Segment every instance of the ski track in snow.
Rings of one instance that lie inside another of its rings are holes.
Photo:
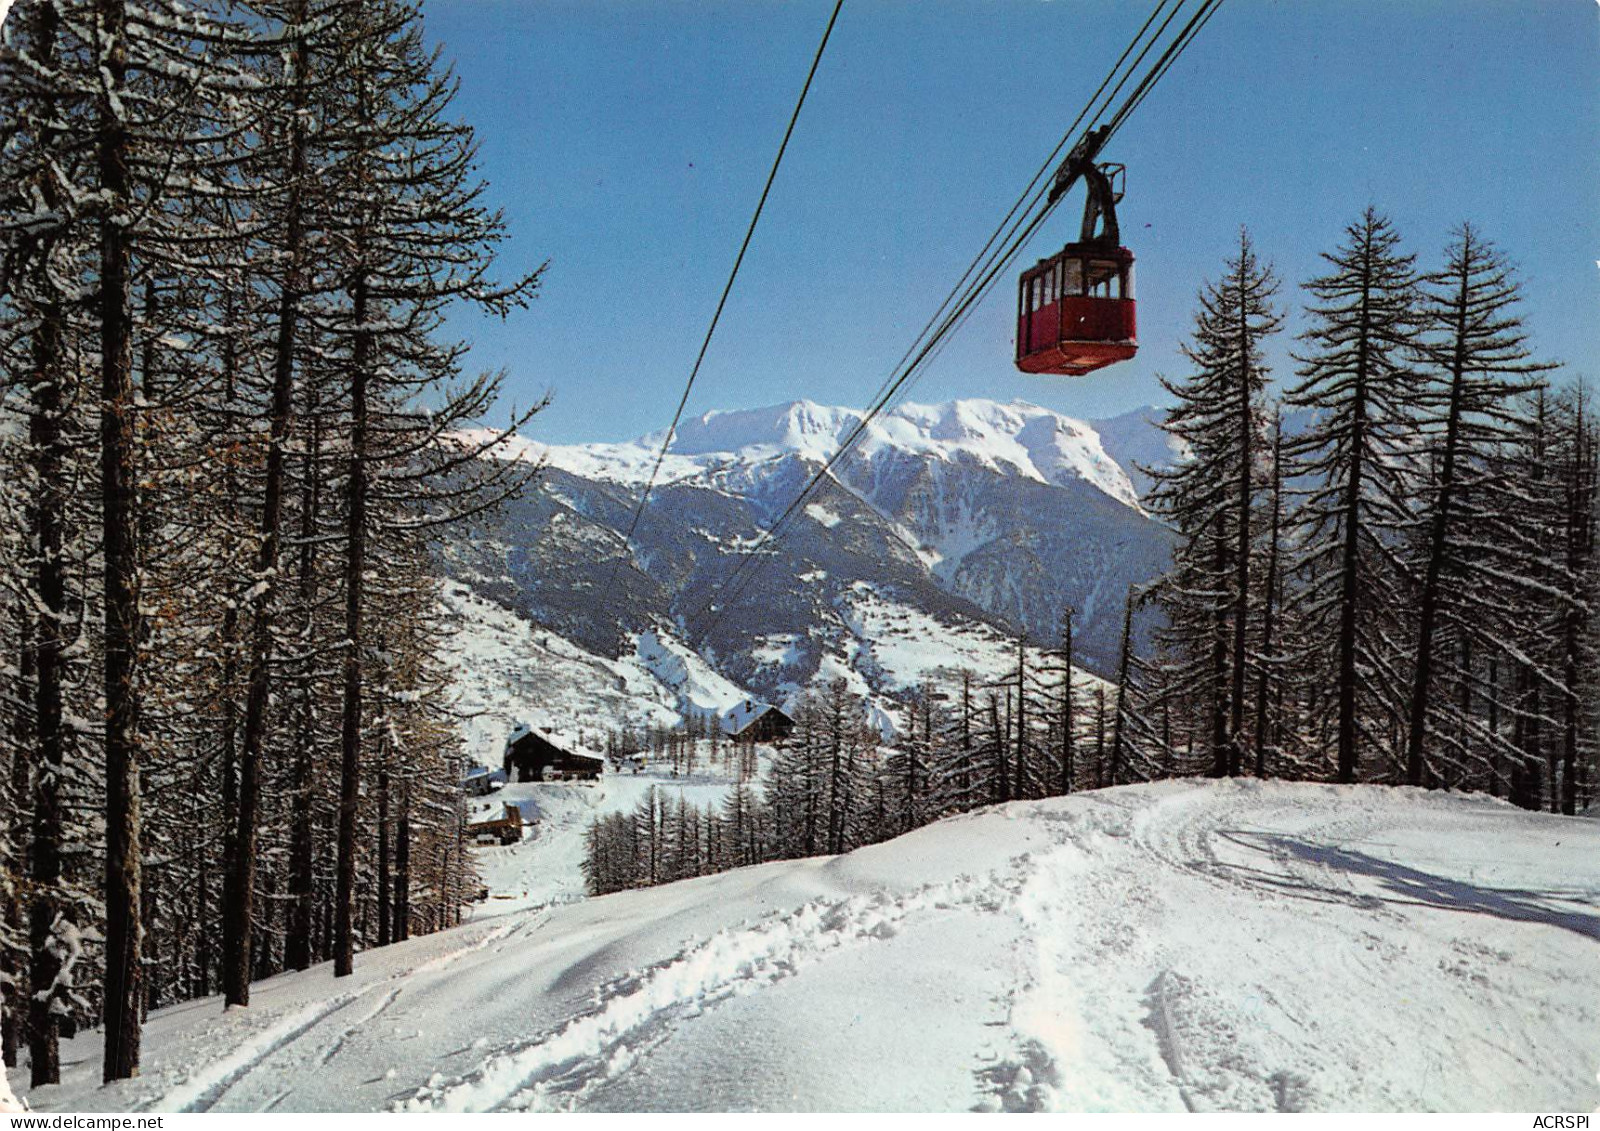
[[[1498,801],[1381,788],[1243,783],[1163,783],[985,809],[843,857],[788,862],[574,904],[515,910],[420,942],[428,961],[380,950],[350,984],[314,971],[261,986],[261,1007],[191,1024],[183,1006],[164,1013],[167,1048],[155,1046],[151,1074],[126,1089],[33,1096],[72,1111],[132,1097],[143,1110],[291,1110],[351,1101],[403,1111],[578,1111],[632,1102],[672,1109],[720,1104],[829,1109],[827,1083],[774,1077],[787,1050],[807,1050],[809,1072],[847,1062],[901,1071],[893,1051],[927,1025],[954,1028],[899,1100],[923,1094],[980,1111],[1578,1109],[1594,1107],[1600,984],[1591,964],[1600,933],[1600,891],[1581,866],[1600,845],[1600,823],[1521,813]],[[859,1034],[821,1030],[798,1003],[826,1002],[833,983],[854,986],[880,962],[893,963],[901,991],[859,1007],[882,1016]],[[750,1024],[778,1044],[770,1050],[722,1042]],[[709,1067],[724,1089],[702,1100],[695,1080]],[[401,1044],[386,1032],[404,1020]]]
[[[508,1110],[573,1110],[587,1094],[622,1073],[685,1022],[732,997],[755,993],[843,949],[895,937],[908,917],[925,910],[970,905],[996,912],[1017,895],[1029,862],[1025,854],[1014,862],[1014,871],[981,879],[965,876],[897,897],[886,892],[805,903],[797,909],[748,926],[720,932],[649,969],[624,977],[598,991],[599,1004],[554,1032],[497,1052],[468,1074],[448,1081],[436,1076],[411,1099],[393,1105],[396,1111],[482,1112]]]
[[[358,1015],[311,1055],[316,1067],[324,1066],[338,1053],[347,1039],[394,1003],[410,977],[440,970],[526,926],[526,921],[501,924],[472,943],[459,947],[412,967],[293,1012],[245,1040],[232,1053],[212,1062],[143,1106],[141,1110],[169,1110],[184,1113],[209,1113],[241,1081],[264,1069],[271,1069],[274,1056],[294,1050],[296,1062],[304,1059],[293,1046],[314,1029],[380,989],[377,1006]],[[279,1092],[262,1110],[274,1108],[293,1093],[293,1087]]]
[[[1185,789],[1152,804],[1116,791],[1088,795],[1084,811],[1038,813],[1060,848],[1040,853],[1035,874],[1017,902],[1029,943],[1024,974],[1009,1002],[1009,1055],[976,1071],[981,1111],[1123,1110],[1163,1105],[1175,1111],[1252,1110],[1291,1112],[1352,1103],[1348,1077],[1363,1072],[1362,1038],[1314,1013],[1318,967],[1340,985],[1394,986],[1394,997],[1437,1033],[1449,1032],[1460,978],[1489,1024],[1469,1036],[1537,1074],[1531,1051],[1540,1044],[1525,1002],[1506,992],[1496,970],[1510,954],[1468,936],[1470,917],[1447,915],[1451,960],[1438,960],[1443,984],[1435,995],[1409,967],[1411,947],[1435,941],[1420,935],[1419,923],[1338,861],[1357,855],[1339,848],[1383,833],[1395,815],[1348,804],[1302,807],[1299,796],[1262,806],[1258,782],[1224,784],[1221,803],[1214,792]],[[1192,943],[1173,953],[1187,932],[1164,928],[1167,917],[1217,898],[1249,900],[1266,915],[1286,914],[1310,929],[1303,984],[1272,983],[1267,972],[1252,976],[1243,957],[1229,970],[1224,931],[1211,943],[1213,964],[1190,970]],[[1374,1082],[1370,1106],[1414,1107],[1428,1085],[1402,1076]],[[1578,891],[1560,902],[1530,900],[1525,919],[1560,921],[1564,905],[1594,909],[1592,892]],[[1368,923],[1354,941],[1340,936],[1352,908]],[[1279,832],[1259,833],[1264,807]],[[1082,1022],[1093,1017],[1093,1041],[1086,1040]],[[1441,899],[1440,911],[1462,910]],[[1491,1089],[1481,1107],[1497,1102]],[[1159,891],[1146,877],[1162,876]]]

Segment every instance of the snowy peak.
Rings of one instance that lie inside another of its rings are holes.
[[[1005,476],[1017,476],[1058,487],[1083,481],[1128,507],[1139,509],[1138,494],[1127,470],[1110,453],[1093,425],[1023,401],[1004,403],[974,397],[935,405],[905,404],[870,422],[850,462],[913,458],[981,468]],[[819,463],[830,458],[861,423],[861,411],[799,400],[762,408],[710,412],[680,424],[662,469],[664,479],[678,480],[791,455]],[[513,453],[522,458],[546,458],[551,464],[578,475],[632,483],[647,478],[664,435],[658,432],[629,443],[548,447],[521,440]]]
[[[1142,498],[1154,482],[1145,469],[1169,467],[1185,458],[1186,452],[1182,443],[1163,429],[1167,412],[1154,406],[1146,406],[1117,416],[1090,422],[1106,453],[1126,471]]]
[[[1082,479],[1118,501],[1138,509],[1138,499],[1127,473],[1107,454],[1096,431],[1089,424],[1022,401],[1005,404],[983,399],[964,399],[933,406],[906,404],[890,414],[880,429],[886,443],[902,450],[928,454],[952,463],[966,457],[992,469],[1058,486]]]
[[[707,615],[750,546],[862,420],[860,412],[803,401],[698,416],[683,423],[663,464],[651,504],[634,524],[637,489],[652,474],[663,434],[622,443],[546,447],[521,438],[500,457],[546,461],[541,487],[510,505],[483,538],[450,550],[457,577],[595,654],[629,660],[683,709],[704,712],[737,690],[712,686],[711,673],[780,704],[802,687],[847,671],[861,681],[860,693],[891,696],[913,683],[899,677],[922,662],[895,642],[902,628],[952,650],[952,634],[1006,637],[1024,630],[1040,641],[1055,638],[1063,606],[1078,609],[1077,639],[1085,662],[1104,670],[1116,650],[1123,593],[1159,573],[1168,559],[1169,535],[1140,509],[1134,484],[1095,426],[1029,403],[970,398],[938,404],[907,404],[874,420],[797,513],[755,586],[710,621]],[[666,641],[667,630],[696,639],[710,670],[695,671],[691,653]],[[879,617],[862,612],[859,587],[868,583],[886,606]],[[617,569],[626,529],[632,569]]]
[[[810,401],[803,400],[761,408],[711,412],[681,424],[670,450],[680,456],[711,456],[763,458],[781,454],[798,453],[825,460],[845,440],[861,419],[861,413],[851,409],[818,405]],[[664,434],[658,432],[636,442],[649,447],[658,447]]]

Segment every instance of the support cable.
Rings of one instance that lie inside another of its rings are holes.
[[[965,322],[968,315],[1060,201],[1047,199],[1042,210],[1028,219],[1047,189],[1034,189],[1134,49],[1169,0],[1161,0],[1085,106],[1032,182],[1009,212],[873,398],[871,406],[819,470],[808,481],[797,496],[744,553],[724,586],[720,603],[714,594],[695,616],[715,609],[717,615],[696,638],[698,642],[711,634],[759,570],[765,546],[781,537],[800,508],[836,465],[855,446],[875,418],[896,398],[909,391],[928,360],[939,352],[946,339]],[[1205,0],[1137,84],[1107,124],[1105,142],[1109,140],[1177,60],[1221,4],[1223,0]],[[1184,6],[1184,0],[1179,1],[1089,121],[1099,120]],[[998,248],[994,244],[1001,231],[1006,233]],[[977,278],[962,289],[977,269]],[[929,339],[928,328],[937,324],[937,328]]]
[[[757,204],[668,428],[650,475],[625,535],[621,556],[612,569],[608,590],[614,587],[618,569],[628,559],[634,536],[679,424],[695,381],[732,290],[775,180],[813,80],[842,8],[843,0],[836,1],[813,59]]]

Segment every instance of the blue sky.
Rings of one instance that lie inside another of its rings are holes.
[[[1468,218],[1513,257],[1526,281],[1528,323],[1540,353],[1600,379],[1600,6],[1592,0],[1228,0],[1103,156],[1129,167],[1122,231],[1138,258],[1141,355],[1081,379],[1025,377],[1011,366],[1014,282],[1000,284],[917,383],[912,399],[1021,398],[1084,417],[1105,416],[1160,399],[1155,373],[1178,374],[1197,287],[1218,272],[1243,223],[1285,280],[1283,297],[1298,328],[1299,287],[1367,203],[1387,213],[1424,264],[1437,260],[1452,227]],[[623,439],[666,426],[683,386],[828,15],[827,0],[428,0],[425,24],[461,76],[457,113],[479,129],[482,173],[510,223],[504,273],[552,261],[540,299],[503,323],[461,312],[450,329],[473,342],[472,365],[509,370],[508,393],[521,404],[550,388],[556,401],[528,430],[549,443]],[[806,397],[826,403],[864,405],[1054,144],[1153,5],[1082,0],[847,0],[688,410],[691,414]],[[1082,195],[1073,194],[1024,253],[1026,261],[1050,254],[1075,233]],[[1276,372],[1290,372],[1285,334]]]

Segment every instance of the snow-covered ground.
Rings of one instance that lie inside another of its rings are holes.
[[[578,900],[586,895],[581,869],[585,848],[585,834],[595,817],[633,811],[653,786],[664,804],[675,806],[680,798],[695,806],[720,805],[737,779],[738,764],[728,743],[720,743],[713,758],[708,741],[698,741],[694,773],[675,776],[668,760],[646,761],[640,773],[606,771],[598,782],[514,783],[471,803],[472,820],[500,816],[505,804],[517,805],[525,820],[536,817],[519,844],[474,846],[479,873],[490,893],[488,900],[472,911],[476,919]],[[757,775],[749,784],[758,789],[770,760],[771,748],[757,746]]]
[[[152,1014],[142,1078],[100,1088],[97,1033],[79,1036],[64,1051],[66,1082],[27,1097],[39,1109],[261,1110],[720,1109],[1592,1110],[1600,1099],[1600,822],[1519,812],[1493,800],[1375,787],[1173,782],[983,810],[842,857],[783,862],[648,890],[484,918],[458,929],[359,956],[356,976],[336,982],[326,966],[258,984],[251,1009],[223,1015],[215,999]]]
[[[698,655],[663,629],[639,634],[634,653],[615,660],[599,656],[451,580],[442,587],[441,610],[453,631],[441,640],[441,655],[450,671],[468,757],[492,767],[501,766],[506,739],[517,724],[526,722],[552,738],[599,752],[606,727],[678,726],[686,712],[725,711],[750,695],[718,674]]]

